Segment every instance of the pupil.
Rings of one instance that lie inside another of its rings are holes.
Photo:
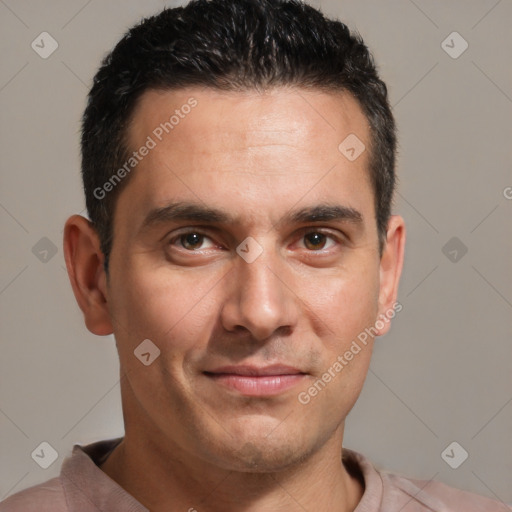
[[[318,248],[319,245],[322,245],[324,235],[320,233],[311,233],[307,235],[307,239],[314,248]]]
[[[200,244],[200,240],[201,236],[196,233],[190,233],[185,235],[185,246],[194,246]]]

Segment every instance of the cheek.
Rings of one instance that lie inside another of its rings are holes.
[[[315,315],[322,320],[319,328],[325,333],[320,335],[322,346],[322,363],[318,373],[301,392],[298,399],[313,420],[318,422],[319,429],[329,429],[344,419],[356,402],[361,391],[369,368],[373,346],[373,338],[364,330],[373,326],[378,310],[378,274],[368,269],[365,275],[357,273],[349,277],[333,279],[330,287],[318,288],[312,290],[319,298],[315,305]]]
[[[128,278],[116,280],[118,284],[112,295],[114,323],[118,325],[118,331],[124,337],[128,337],[131,350],[144,339],[150,339],[156,343],[162,351],[171,347],[177,351],[186,350],[201,342],[204,337],[203,333],[211,327],[215,314],[215,285],[220,286],[219,278],[197,272],[193,277],[175,271],[158,269],[144,272],[126,268],[122,272]]]
[[[330,349],[335,350],[340,350],[366,328],[374,324],[378,310],[378,301],[379,279],[378,269],[374,270],[368,266],[361,272],[346,271],[339,275],[320,280],[316,280],[314,285],[309,287],[307,301],[315,315],[320,321],[319,329],[326,333],[331,342]]]
[[[190,381],[186,374],[187,362],[198,359],[207,344],[216,316],[215,283],[219,281],[218,275],[213,281],[211,276],[202,276],[196,279],[186,278],[178,273],[165,272],[160,269],[153,274],[146,272],[142,274],[126,269],[126,275],[131,277],[122,281],[116,289],[113,297],[118,328],[115,333],[122,368],[129,374],[130,386],[134,394],[147,411],[152,410],[155,417],[163,413],[159,410],[160,404],[173,403],[177,410],[187,410],[183,398],[191,394]],[[160,350],[158,357],[147,367],[133,354],[137,347],[146,339],[151,340]]]

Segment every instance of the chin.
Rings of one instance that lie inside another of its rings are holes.
[[[273,473],[282,471],[300,464],[307,456],[303,452],[304,448],[299,446],[283,445],[276,447],[273,443],[263,442],[246,442],[245,444],[234,447],[224,446],[215,453],[209,453],[210,462],[226,470],[247,473]]]
[[[222,438],[212,443],[212,437],[209,436],[209,442],[204,448],[208,453],[207,457],[211,463],[230,471],[257,473],[269,473],[282,471],[302,463],[314,450],[314,440],[308,440],[295,429],[279,428],[280,423],[273,418],[273,422],[265,421],[261,422],[257,425],[248,425],[245,421],[244,428],[238,428],[236,433],[227,434],[227,428]]]
[[[247,472],[264,473],[279,472],[296,466],[300,464],[306,459],[309,454],[305,452],[304,446],[289,445],[271,446],[262,446],[255,443],[247,442],[237,453],[239,464],[243,466],[238,470]]]

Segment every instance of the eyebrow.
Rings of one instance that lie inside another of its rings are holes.
[[[192,221],[219,224],[234,224],[239,222],[239,215],[235,216],[224,210],[210,207],[201,204],[190,202],[177,202],[151,210],[144,219],[141,231],[147,230],[155,226],[176,221]],[[335,221],[343,221],[360,225],[363,221],[363,216],[359,211],[351,207],[341,205],[319,204],[314,206],[305,207],[288,212],[278,223],[283,224],[296,224],[310,222]]]

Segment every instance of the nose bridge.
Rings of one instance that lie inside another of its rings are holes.
[[[276,309],[277,300],[282,293],[281,287],[283,286],[282,278],[279,280],[279,271],[275,262],[276,258],[270,257],[268,250],[266,255],[262,255],[250,264],[245,262],[240,264],[240,273],[242,293],[241,300],[250,303],[253,309],[259,305],[264,310],[270,312]]]
[[[240,326],[249,330],[254,338],[261,339],[269,338],[275,330],[285,327],[292,328],[297,319],[295,302],[293,294],[286,284],[284,273],[284,268],[278,256],[268,243],[256,259],[250,262],[242,257],[236,263],[236,273],[233,291],[226,304],[224,320],[226,329],[233,330]]]

